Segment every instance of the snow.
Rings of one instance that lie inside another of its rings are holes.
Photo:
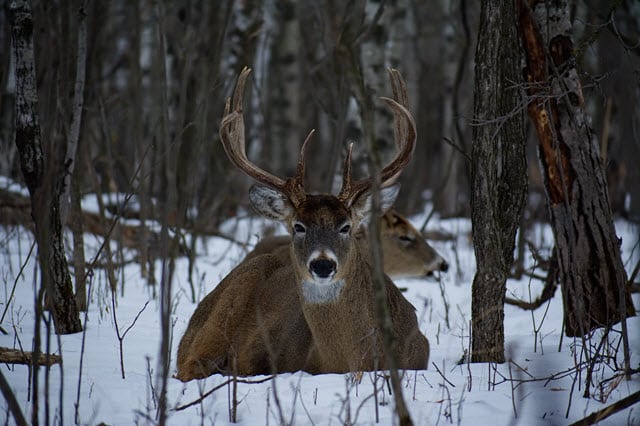
[[[459,364],[469,346],[469,322],[471,318],[471,284],[475,269],[468,219],[430,221],[430,227],[457,235],[456,241],[431,243],[450,263],[450,270],[437,279],[416,279],[396,281],[417,309],[420,326],[432,345],[429,370],[404,372],[404,393],[414,424],[505,425],[567,425],[640,389],[640,377],[636,373],[631,380],[608,380],[616,374],[608,365],[598,364],[594,374],[596,384],[603,383],[606,401],[583,397],[586,373],[573,370],[576,362],[584,361],[583,341],[561,336],[562,306],[560,290],[547,305],[531,312],[507,305],[505,309],[506,358],[513,361],[502,364]],[[156,420],[161,327],[159,289],[148,285],[136,263],[129,263],[117,273],[118,291],[115,301],[115,319],[111,293],[103,270],[96,270],[92,278],[89,312],[83,318],[85,333],[61,336],[50,334],[49,351],[63,356],[63,365],[49,369],[48,402],[51,424],[105,424],[114,425],[153,424]],[[284,423],[303,425],[376,424],[376,405],[381,425],[396,424],[393,398],[380,374],[364,373],[359,381],[351,374],[310,375],[300,372],[280,375],[271,380],[264,376],[245,378],[253,383],[237,383],[237,420],[240,425],[274,425]],[[8,333],[0,335],[0,346],[31,350],[34,327],[33,301],[38,272],[35,257],[27,257],[34,237],[23,228],[0,228],[0,295],[0,309],[8,311],[0,325]],[[187,259],[177,259],[173,288],[172,321],[173,327],[171,373],[175,372],[175,352],[195,306],[192,292],[198,301],[245,256],[245,248],[228,240],[214,237],[199,241],[193,276],[194,292],[189,281]],[[200,395],[227,381],[227,377],[215,376],[185,384],[175,379],[168,378],[169,425],[229,424],[233,389],[228,383],[195,405],[181,410],[175,409],[198,399]],[[32,406],[27,366],[2,364],[2,371],[29,420]],[[638,226],[619,220],[616,224],[626,268],[630,271],[639,259]],[[229,222],[223,229],[240,241],[253,245],[264,220],[246,218]],[[543,287],[540,282],[526,278],[508,281],[508,296],[526,299],[537,297]],[[602,425],[640,424],[640,408],[637,404],[601,421]],[[640,364],[640,318],[629,318],[628,322],[633,369]],[[549,247],[554,241],[548,228],[541,225],[527,235],[535,244]],[[40,368],[40,422],[44,419],[46,369]],[[87,255],[94,255],[100,244],[98,237],[86,235]],[[0,423],[14,423],[3,398],[0,402]],[[620,335],[612,333],[610,351],[615,352]],[[118,334],[122,340],[124,379],[122,375]],[[589,344],[596,346],[602,333],[597,330]],[[590,389],[595,397],[603,396],[597,385]],[[425,216],[411,218],[415,225],[420,225]],[[639,294],[634,295],[635,307],[640,306]],[[161,263],[154,270],[160,280]],[[133,253],[124,251],[125,259],[133,258]],[[9,299],[15,281],[15,296]],[[622,350],[618,350],[618,363],[622,358]]]

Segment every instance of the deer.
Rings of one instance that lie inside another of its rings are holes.
[[[313,374],[370,371],[386,368],[387,363],[376,315],[373,268],[367,242],[356,237],[357,230],[370,219],[373,178],[354,180],[351,175],[351,146],[345,156],[342,187],[338,195],[309,193],[304,186],[305,166],[304,151],[312,136],[312,130],[302,145],[294,177],[283,179],[267,172],[250,161],[246,154],[242,105],[246,82],[251,69],[245,68],[239,75],[232,98],[227,100],[220,128],[220,139],[229,160],[242,172],[257,182],[249,189],[249,199],[254,209],[263,216],[284,223],[291,236],[288,244],[277,250],[288,251],[289,257],[268,253],[241,262],[196,307],[178,347],[176,378],[184,382],[218,373],[244,376],[302,371]],[[406,87],[398,70],[388,70],[394,98],[381,98],[393,111],[397,153],[380,171],[380,204],[383,211],[390,210],[399,190],[395,180],[410,160],[416,143],[416,125],[407,107]],[[416,370],[428,368],[429,342],[419,329],[415,309],[388,277],[383,275],[385,295],[395,341],[393,349],[398,368]]]
[[[424,238],[421,234],[410,222],[406,217],[394,210],[390,210],[382,215],[379,220],[380,224],[380,240],[382,247],[384,272],[392,279],[431,277],[436,271],[447,272],[449,267],[448,263]],[[246,256],[245,261],[266,253],[276,253],[285,257],[289,256],[288,250],[278,250],[290,244],[292,238],[288,235],[276,235],[262,238]],[[357,238],[367,238],[365,229],[361,228],[356,235]]]

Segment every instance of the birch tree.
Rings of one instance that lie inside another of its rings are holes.
[[[48,305],[53,317],[56,333],[61,334],[75,333],[82,330],[77,306],[73,294],[72,285],[64,250],[60,212],[60,195],[62,191],[64,171],[43,149],[40,126],[38,118],[38,100],[34,59],[33,34],[34,25],[30,7],[27,2],[16,1],[9,3],[8,10],[11,29],[15,71],[16,98],[15,107],[15,141],[19,154],[21,167],[31,198],[31,213],[35,224],[42,278],[42,286],[47,292]]]

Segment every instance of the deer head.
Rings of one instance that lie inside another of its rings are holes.
[[[295,175],[286,179],[279,178],[253,164],[246,156],[242,107],[243,93],[250,70],[246,68],[240,73],[233,98],[227,101],[220,131],[221,140],[229,158],[238,168],[259,183],[250,189],[249,197],[254,209],[264,216],[284,223],[292,236],[292,260],[298,276],[303,281],[303,292],[308,302],[326,301],[334,298],[351,270],[350,265],[355,232],[370,217],[372,177],[354,181],[351,175],[351,145],[345,160],[342,187],[338,195],[323,194],[315,195],[306,191],[304,185],[305,163],[304,152],[313,135],[312,130],[302,145]],[[391,207],[400,188],[394,181],[409,161],[415,146],[416,132],[413,117],[403,104],[407,102],[404,83],[396,70],[390,70],[389,74],[395,99],[382,98],[393,111],[397,152],[394,158],[381,170],[381,208],[384,212]]]

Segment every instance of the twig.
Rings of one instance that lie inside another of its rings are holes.
[[[120,328],[118,323],[115,296],[116,293],[114,289],[111,290],[112,314],[115,326],[116,336],[118,340],[119,344],[120,365],[121,371],[121,375],[122,379],[125,379],[124,357],[123,352],[123,342],[127,334],[135,324],[141,315],[148,305],[149,301],[147,300],[144,305],[141,309],[137,314],[131,324],[127,327],[123,333],[120,332]]]
[[[455,385],[446,378],[442,372],[435,363],[436,362],[432,362],[432,364],[435,368],[436,370],[441,376],[450,386],[455,387]]]
[[[517,408],[516,406],[515,387],[513,383],[512,365],[510,362],[508,365],[509,375],[509,376],[511,383],[511,399],[513,412],[514,416],[514,420],[518,418]]]
[[[75,414],[75,425],[80,424],[79,413],[81,390],[83,369],[85,352],[87,326],[89,318],[89,310],[87,305],[84,314],[84,324],[81,342],[80,359],[78,369],[78,380],[76,394],[76,400],[74,404]],[[87,295],[91,295],[93,284],[93,271],[88,271],[84,278],[89,280],[89,285],[87,291]]]
[[[10,295],[6,302],[2,315],[0,318],[0,323],[2,323],[10,305],[10,303],[14,296],[15,291],[17,284],[17,282],[22,275],[25,268],[30,258],[36,243],[35,238],[32,243],[29,251],[25,260],[21,266],[19,271],[15,278]]]
[[[233,378],[225,381],[226,382],[221,383],[210,390],[206,392],[199,398],[187,404],[175,407],[172,411],[180,411],[200,403],[207,397],[216,391],[230,384],[234,380]],[[259,384],[264,383],[275,378],[277,375],[272,375],[264,379],[254,381],[250,380],[237,379],[237,383],[250,384]]]

